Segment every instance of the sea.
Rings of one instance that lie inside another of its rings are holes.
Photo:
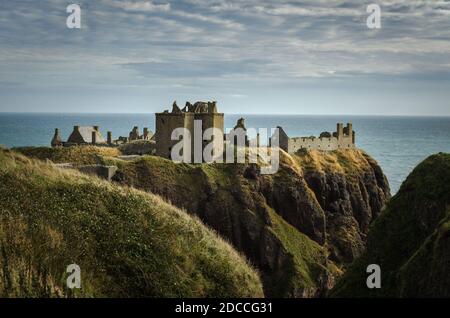
[[[281,125],[289,136],[317,136],[324,131],[336,131],[336,122],[352,122],[356,135],[356,146],[364,150],[378,161],[389,181],[393,195],[397,192],[401,184],[416,165],[430,155],[440,152],[450,152],[450,117],[351,116],[343,115],[318,116],[308,115],[255,115],[225,114],[225,128],[233,128],[239,118],[244,117],[246,127],[271,129]],[[138,126],[142,132],[143,127],[149,127],[154,133],[155,125],[155,114],[59,114],[37,113],[0,113],[0,145],[9,148],[27,146],[49,146],[54,133],[54,128],[59,128],[63,139],[66,140],[72,131],[74,125],[81,125],[100,126],[101,133],[105,136],[107,131],[112,131],[114,138],[128,135],[133,126]]]

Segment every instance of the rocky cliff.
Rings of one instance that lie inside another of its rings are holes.
[[[292,156],[282,152],[279,172],[273,175],[261,175],[256,164],[225,164],[199,165],[177,164],[161,158],[148,156],[131,162],[126,162],[109,158],[104,163],[117,165],[119,169],[113,181],[160,195],[176,206],[199,216],[202,221],[214,229],[237,249],[245,254],[261,273],[266,296],[287,297],[314,297],[322,295],[333,286],[345,266],[364,251],[367,232],[371,222],[378,215],[390,196],[389,187],[385,177],[376,162],[361,150],[342,150],[331,152],[310,151]]]
[[[450,155],[441,153],[430,157],[424,161],[411,173],[377,220],[372,225],[368,236],[367,251],[355,261],[330,294],[336,297],[450,297]],[[369,264],[376,264],[380,266],[381,272],[381,289],[369,289],[366,285],[367,274],[366,269]]]

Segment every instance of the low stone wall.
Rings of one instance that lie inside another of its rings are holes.
[[[86,174],[94,175],[106,180],[111,181],[118,169],[116,166],[93,165],[83,165],[81,166],[75,165],[71,163],[64,163],[62,164],[58,164],[54,165],[56,166],[63,169],[74,169]]]
[[[125,155],[154,155],[156,151],[156,145],[155,141],[141,140],[137,141],[135,141],[127,143],[124,144],[119,146],[119,150]]]

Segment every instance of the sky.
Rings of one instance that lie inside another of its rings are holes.
[[[182,107],[186,101],[216,100],[220,111],[226,113],[267,114],[421,115],[450,116],[450,0],[336,0],[240,0],[154,0],[150,1],[114,0],[18,0],[10,1],[0,0],[0,112],[48,112],[151,113],[169,109],[175,99]],[[68,29],[66,8],[71,2],[81,6],[81,29]],[[366,24],[368,4],[377,3],[381,9],[381,29],[369,29]]]

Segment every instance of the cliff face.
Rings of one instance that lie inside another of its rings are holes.
[[[370,156],[360,151],[348,151],[335,154],[335,161],[329,157],[322,158],[314,154],[309,158],[304,156],[300,159],[305,167],[304,172],[305,179],[315,196],[324,212],[327,225],[327,241],[330,246],[331,258],[338,263],[351,263],[353,259],[361,254],[365,247],[365,242],[370,223],[378,216],[390,196],[389,184],[380,167]],[[312,160],[313,165],[309,166],[305,159]]]
[[[408,177],[401,187],[398,193],[394,196],[378,219],[372,225],[369,234],[366,252],[352,264],[348,271],[331,292],[331,296],[344,297],[450,297],[450,154],[438,154],[430,157],[421,163]],[[378,264],[381,269],[381,289],[368,289],[366,285],[366,269],[369,264]]]
[[[351,261],[363,252],[369,223],[377,216],[389,197],[389,186],[380,168],[373,159],[360,150],[342,150],[326,153],[314,151],[292,156],[282,152],[279,172],[273,175],[260,175],[257,165],[247,164],[228,164],[198,165],[176,164],[162,158],[146,157],[133,162],[113,161],[119,168],[114,181],[161,195],[177,206],[199,216],[202,221],[214,229],[246,255],[261,273],[266,296],[289,297],[312,297],[322,295],[334,285],[334,281],[341,273],[340,267]]]

